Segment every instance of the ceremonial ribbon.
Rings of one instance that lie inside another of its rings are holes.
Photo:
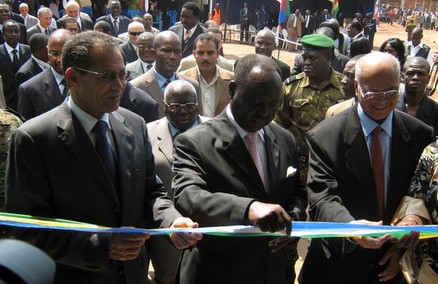
[[[93,233],[148,233],[152,235],[168,235],[175,232],[188,233],[199,233],[218,236],[229,237],[233,237],[280,236],[285,235],[284,231],[272,233],[268,232],[262,232],[258,227],[241,225],[212,227],[190,228],[176,228],[154,229],[130,228],[125,227],[117,228],[112,228],[68,220],[38,217],[27,215],[7,213],[0,213],[0,226],[9,226],[23,228],[77,231]],[[315,238],[351,237],[360,236],[379,237],[386,234],[398,238],[413,231],[420,232],[420,239],[433,238],[438,237],[438,225],[406,226],[378,226],[358,224],[323,222],[307,222],[293,221],[291,237]]]

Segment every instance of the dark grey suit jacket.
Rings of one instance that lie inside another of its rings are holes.
[[[25,119],[29,119],[46,112],[60,105],[66,98],[63,98],[58,85],[50,68],[49,68],[22,84],[18,91],[18,111]]]
[[[120,45],[120,48],[124,55],[124,59],[126,60],[126,63],[130,63],[136,61],[138,58],[137,52],[136,51],[132,45],[129,40],[128,41]]]
[[[158,114],[158,104],[152,97],[142,90],[138,88],[133,86],[130,82],[127,82],[127,85],[120,102],[120,106],[129,110],[133,112],[142,117],[145,121],[147,123],[151,122],[158,119],[159,115]]]
[[[5,100],[8,107],[16,111],[17,111],[18,102],[18,98],[15,83],[15,76],[17,71],[14,67],[11,58],[6,49],[5,44],[1,44],[0,47],[0,63],[1,61],[0,75],[2,78]],[[20,44],[19,53],[19,66],[22,66],[31,56],[30,47],[26,45]]]
[[[131,22],[131,20],[130,19],[126,17],[121,15],[119,18],[119,29],[117,34],[114,29],[114,25],[109,14],[104,16],[99,17],[96,21],[96,23],[100,21],[105,21],[109,23],[111,27],[111,35],[115,37],[117,37],[119,34],[124,33],[128,31],[128,26]]]
[[[196,28],[194,32],[190,38],[187,43],[184,43],[184,28],[182,24],[173,26],[174,27],[169,28],[169,31],[170,30],[177,34],[181,41],[182,45],[182,58],[184,58],[192,54],[193,51],[195,47],[194,45],[194,41],[198,35],[199,35],[206,32],[206,29],[198,23]]]
[[[140,227],[168,227],[176,218],[181,216],[173,207],[161,183],[157,183],[151,146],[148,140],[147,126],[143,119],[135,114],[122,108],[109,114],[109,119],[112,129],[118,168],[119,184],[117,192],[88,135],[66,102],[49,112],[28,121],[15,131],[11,142],[9,168],[7,175],[7,192],[6,211],[55,218],[61,218],[113,227],[127,226]],[[57,283],[122,283],[147,283],[148,262],[144,249],[135,260],[121,262],[108,260],[108,235],[97,234],[97,239],[93,239],[92,234],[72,232],[43,231],[24,235],[25,239],[45,250],[57,263]]]
[[[373,171],[371,164],[370,156],[357,111],[357,104],[337,115],[323,121],[307,134],[310,151],[307,183],[310,209],[309,213],[312,220],[324,222],[347,222],[363,219],[374,221],[380,221]],[[300,283],[325,283],[329,278],[331,283],[379,283],[377,275],[384,268],[376,263],[387,249],[389,244],[379,250],[365,249],[346,239],[335,238],[333,239],[313,239],[301,271],[302,278]],[[419,158],[425,146],[435,140],[433,129],[415,118],[395,109],[392,125],[392,141],[390,147],[391,155],[389,179],[389,185],[387,189],[386,204],[383,219],[384,225],[389,225],[402,198],[406,193]],[[401,273],[388,283],[405,283]],[[342,267],[342,274],[338,271]]]
[[[172,184],[175,194],[176,209],[199,222],[200,227],[249,224],[247,217],[247,209],[253,201],[281,204],[296,220],[305,220],[306,196],[305,188],[299,181],[299,162],[294,137],[290,133],[273,123],[263,128],[265,135],[269,182],[271,186],[266,190],[246,146],[227,116],[225,110],[221,114],[196,127],[178,135],[174,141],[174,161],[173,168],[175,175]],[[286,251],[293,250],[290,246],[275,253],[268,252],[268,242],[273,238],[269,237],[250,238],[205,236],[196,246],[183,252],[183,257],[180,263],[180,283],[292,283],[293,279],[287,279],[286,272],[293,269],[293,262],[286,261]],[[289,166],[298,170],[294,175],[286,176]]]
[[[33,58],[31,57],[24,65],[20,67],[20,68],[16,74],[15,79],[16,88],[17,92],[21,84],[25,82],[36,75],[42,72],[43,70]]]
[[[434,128],[436,135],[438,132],[438,103],[430,98],[426,95],[425,95],[423,100],[415,116],[418,119],[430,126]],[[405,102],[404,98],[404,94],[399,97],[399,101],[397,105],[397,109],[406,112]]]
[[[27,30],[27,42],[29,42],[30,38],[33,34],[40,33],[42,33],[42,31],[38,25],[35,25]],[[56,29],[51,26],[50,25],[48,29],[49,31],[49,35],[55,31]]]
[[[165,117],[164,108],[164,96],[158,84],[154,74],[154,69],[152,69],[140,76],[129,82],[134,86],[144,91],[148,94],[158,103],[159,107],[159,118]],[[197,92],[198,100],[199,112],[201,115],[203,110],[202,105],[202,96],[200,88],[198,82],[186,76],[180,74],[176,74],[176,79],[181,79],[187,81],[192,84],[195,88]]]

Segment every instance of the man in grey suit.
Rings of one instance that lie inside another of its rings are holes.
[[[16,88],[17,92],[21,84],[50,67],[48,57],[48,42],[49,36],[41,33],[38,33],[33,35],[29,41],[30,50],[32,54],[30,59],[23,65],[20,68],[16,74],[15,77]]]
[[[147,124],[155,162],[157,175],[162,182],[170,197],[173,198],[173,191],[171,187],[172,179],[174,175],[172,170],[173,158],[173,141],[176,136],[195,127],[209,118],[199,116],[199,110],[197,102],[197,96],[195,88],[188,82],[181,80],[177,80],[170,83],[166,88],[164,97],[165,103],[165,111],[166,117]],[[176,272],[181,253],[172,246],[161,236],[152,236],[149,240],[149,245],[148,247],[154,269],[156,279],[158,283],[167,284],[175,283]]]
[[[28,4],[23,2],[19,6],[20,15],[23,19],[27,30],[28,29],[38,24],[38,18],[30,14],[29,13],[29,8]]]
[[[68,88],[67,83],[63,74],[62,65],[62,50],[65,43],[74,35],[66,29],[58,29],[50,37],[48,43],[48,55],[50,67],[24,83],[18,88],[18,111],[25,119],[29,119],[51,110],[62,103],[65,99],[68,93]]]
[[[129,80],[132,80],[149,71],[153,67],[155,60],[153,49],[153,44],[155,36],[149,32],[144,32],[138,36],[137,41],[137,48],[139,59],[126,65],[126,70],[130,72],[130,76]]]
[[[110,7],[110,14],[100,17],[96,20],[96,23],[100,21],[105,21],[109,23],[111,27],[111,35],[115,37],[117,37],[119,34],[124,33],[128,31],[128,26],[131,22],[132,21],[128,18],[122,15],[120,15],[121,9],[121,5],[119,1],[117,0],[111,0]]]
[[[175,175],[172,184],[175,194],[175,206],[183,214],[196,218],[200,226],[215,226],[252,224],[264,231],[274,232],[285,229],[290,233],[291,220],[305,220],[305,209],[307,205],[305,188],[299,180],[299,163],[294,136],[271,121],[277,109],[282,94],[282,81],[278,65],[271,59],[265,56],[253,54],[243,57],[235,70],[235,77],[229,86],[231,102],[221,114],[191,130],[178,135],[174,141],[174,159],[173,168]],[[278,238],[268,237],[249,238],[206,236],[196,246],[184,251],[180,265],[179,283],[294,283],[294,265],[296,254],[296,241],[286,235]]]
[[[80,7],[78,3],[74,0],[69,0],[65,6],[64,8],[65,10],[65,14],[66,16],[74,18],[77,22],[79,27],[80,32],[88,30],[93,30],[94,25],[92,21],[88,18],[84,17],[80,12]]]
[[[117,45],[110,36],[97,32],[84,32],[73,37],[66,43],[62,59],[64,72],[71,90],[71,97],[60,106],[22,125],[12,138],[7,175],[7,190],[6,211],[55,218],[61,218],[113,227],[129,226],[142,228],[153,227],[197,227],[196,223],[178,213],[155,174],[153,157],[146,124],[142,118],[118,106],[127,77],[122,56]],[[38,231],[31,234],[26,230],[10,232],[16,237],[23,238],[40,247],[58,263],[55,283],[147,283],[148,263],[144,245],[150,234],[143,233],[131,234],[118,233],[110,234],[52,231]],[[178,249],[184,249],[195,244],[202,236],[198,234],[179,234],[171,234],[170,239]]]
[[[194,41],[199,34],[206,32],[206,29],[200,25],[199,21],[201,14],[200,8],[196,3],[192,2],[186,2],[183,6],[181,12],[181,24],[174,26],[168,29],[177,34],[180,39],[181,43],[182,55],[182,59],[192,54],[194,47]]]
[[[37,33],[43,33],[47,35],[50,35],[56,29],[51,26],[52,13],[50,9],[45,7],[41,7],[38,11],[37,15],[39,22],[38,24],[32,27],[27,30],[27,41],[29,42],[30,37],[34,34]]]
[[[199,84],[194,80],[186,76],[175,73],[181,60],[182,53],[180,40],[176,34],[170,31],[164,31],[155,36],[153,46],[153,50],[155,57],[155,63],[153,68],[144,74],[131,81],[133,85],[143,90],[156,100],[159,105],[159,117],[161,118],[165,117],[163,97],[164,99],[164,90],[169,83],[175,80],[182,79],[191,83],[197,91],[200,113],[202,113],[202,99]]]
[[[435,140],[433,129],[410,115],[395,110],[399,96],[400,68],[397,58],[387,53],[374,53],[365,55],[356,62],[354,84],[358,103],[344,112],[323,121],[307,133],[307,140],[310,150],[307,182],[310,216],[313,221],[356,223],[372,225],[389,225],[403,196],[405,196],[419,158],[425,146]],[[328,281],[332,283],[406,283],[399,268],[399,260],[402,254],[400,248],[391,244],[397,241],[387,234],[377,238],[369,237],[335,238],[331,239],[313,239],[310,246],[300,273],[300,283],[323,283]]]

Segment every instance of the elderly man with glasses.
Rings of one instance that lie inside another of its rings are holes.
[[[356,105],[333,117],[325,120],[307,133],[307,141],[310,148],[307,183],[310,218],[314,221],[356,223],[367,225],[389,225],[402,198],[406,193],[419,158],[424,148],[435,139],[434,132],[432,128],[409,115],[395,109],[399,98],[400,67],[396,58],[387,53],[375,53],[366,55],[358,60],[355,67],[355,90],[358,101]],[[400,256],[402,243],[388,234],[377,238],[371,237],[358,237],[338,239],[313,239],[301,271],[300,283],[322,283],[328,281],[335,283],[405,283],[398,262]],[[408,234],[402,240],[413,236]]]

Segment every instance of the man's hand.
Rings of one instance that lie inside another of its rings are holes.
[[[393,278],[399,273],[400,269],[399,261],[402,255],[402,251],[398,248],[394,246],[389,249],[379,261],[378,264],[382,266],[386,264],[386,268],[378,275],[379,281],[384,282],[382,281],[387,281]]]
[[[123,261],[131,260],[136,258],[141,250],[145,242],[150,236],[150,235],[146,233],[138,234],[132,234],[112,233],[109,239],[109,258],[114,260]]]
[[[351,237],[352,240],[362,247],[368,249],[380,249],[382,245],[388,241],[392,238],[390,234],[386,234],[378,238],[368,237],[364,236],[358,237]],[[356,221],[352,221],[349,223],[356,224],[360,224],[369,225],[380,226],[384,223],[382,221],[376,222],[365,220],[354,220]]]
[[[203,238],[202,234],[196,233],[171,233],[170,238],[177,249],[185,249],[196,244],[196,243]],[[199,224],[192,221],[190,218],[189,218],[182,217],[175,219],[171,226],[171,228],[198,228]]]
[[[276,204],[271,204],[255,201],[250,205],[248,213],[248,218],[251,223],[259,227],[263,231],[275,232],[286,228],[286,232],[289,237],[292,229],[291,224],[292,218],[280,205]]]

